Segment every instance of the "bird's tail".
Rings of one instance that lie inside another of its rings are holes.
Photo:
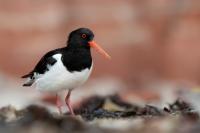
[[[21,77],[22,78],[26,78],[34,76],[33,75],[33,73],[31,72],[27,74]]]
[[[33,77],[33,72],[31,72],[21,77],[22,78],[28,78],[27,81],[22,85],[25,86],[31,86],[34,82],[35,81]]]
[[[33,84],[35,80],[29,77],[25,83],[24,82],[23,86],[31,86]]]

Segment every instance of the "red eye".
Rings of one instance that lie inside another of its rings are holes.
[[[86,34],[82,34],[82,38],[86,38],[87,37]]]

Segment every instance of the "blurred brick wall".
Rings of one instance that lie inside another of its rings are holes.
[[[0,2],[0,69],[5,72],[15,77],[19,77],[30,70],[46,51],[65,45],[66,39],[69,32],[74,29],[80,27],[88,27],[94,30],[96,36],[95,39],[113,56],[111,61],[105,60],[100,56],[94,52],[95,66],[93,76],[108,75],[119,77],[125,81],[133,83],[139,83],[158,78],[188,80],[200,82],[200,38],[200,1],[196,0],[128,0],[124,1],[118,0],[90,0],[86,1],[70,0],[22,0],[16,1],[9,0]]]

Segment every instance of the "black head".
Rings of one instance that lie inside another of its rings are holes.
[[[94,36],[93,32],[89,29],[87,28],[80,28],[78,29],[77,29],[73,31],[69,34],[68,41],[68,47],[72,47],[76,48],[74,47],[79,47],[90,48],[89,43],[87,42],[91,42],[93,40]]]
[[[68,41],[67,40],[68,45],[67,48],[74,49],[78,49],[82,48],[83,50],[83,48],[88,50],[89,53],[90,51],[91,46],[93,48],[98,52],[104,56],[109,59],[111,58],[95,41],[93,41],[94,35],[92,31],[90,29],[86,28],[80,28],[78,29],[73,31],[69,34]]]

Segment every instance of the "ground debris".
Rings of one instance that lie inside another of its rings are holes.
[[[166,108],[164,108],[168,110],[168,112],[189,112],[193,110],[194,110],[190,104],[180,99],[176,100],[174,103],[170,104],[169,103],[169,108],[168,109]]]
[[[22,118],[23,112],[24,111],[18,111],[14,108],[16,107],[11,106],[7,106],[0,109],[0,120],[6,122],[8,122],[16,120],[20,118],[21,116]]]
[[[75,109],[76,114],[78,114],[82,116],[85,120],[92,120],[96,118],[121,118],[132,117],[136,115],[136,112],[139,108],[139,106],[129,104],[129,103],[122,101],[120,97],[117,95],[111,95],[113,96],[102,97],[98,96],[94,96],[85,100],[81,105],[79,108]]]
[[[107,133],[114,132],[119,133],[118,128],[121,129],[122,127],[125,133],[136,132],[144,133],[150,131],[171,132],[179,132],[181,133],[185,131],[193,133],[196,133],[196,130],[200,129],[199,114],[195,112],[195,111],[190,104],[184,101],[179,99],[173,103],[162,109],[155,106],[150,105],[142,106],[131,104],[123,100],[117,95],[105,96],[107,97],[95,96],[91,97],[83,101],[75,110],[77,117],[73,117],[69,115],[61,115],[61,116],[50,113],[46,108],[36,105],[31,105],[26,108],[22,110],[17,110],[11,106],[5,107],[0,109],[0,132],[13,132],[17,133],[20,132],[28,133],[33,130],[38,133],[49,132],[53,133],[60,132],[93,133],[92,132],[104,133],[103,132]],[[125,131],[123,127],[131,128],[126,130]],[[102,127],[111,128],[113,129],[106,129]],[[92,125],[87,123],[94,123]],[[183,127],[182,124],[187,125]]]
[[[58,132],[73,132],[82,133],[89,132],[87,133],[93,132],[93,130],[104,133],[102,132],[105,130],[98,128],[88,127],[79,119],[78,118],[67,115],[60,116],[52,114],[45,108],[37,105],[31,105],[26,108],[26,109],[18,111],[13,108],[12,107],[13,112],[20,112],[21,114],[15,113],[21,116],[19,118],[12,121],[3,121],[7,119],[6,115],[2,120],[2,116],[0,120],[4,122],[2,125],[0,122],[0,132],[17,133],[32,133],[32,132],[36,133],[51,132],[51,133]],[[7,109],[8,112],[10,110],[6,108],[8,107],[6,107],[2,109],[1,108],[0,113],[4,113]]]
[[[159,109],[156,107],[149,105],[144,106],[146,107],[140,108],[140,110],[138,110],[137,115],[142,116],[163,116],[164,115],[163,111]]]
[[[174,103],[170,104],[169,103],[169,107],[165,107],[163,110],[168,113],[171,114],[176,115],[180,115],[188,119],[193,120],[199,120],[199,115],[192,106],[193,105],[191,105],[188,103],[180,99],[177,99]]]
[[[161,109],[155,106],[151,105],[147,105],[143,107],[142,106],[134,105],[124,101],[117,95],[112,95],[106,97],[94,96],[83,101],[80,107],[75,110],[76,114],[78,114],[82,116],[85,120],[92,120],[96,118],[114,118],[118,119],[120,118],[141,117],[163,117],[170,114],[175,114],[185,116],[191,115],[191,117],[198,117],[199,116],[197,112],[195,112],[191,105],[188,103],[179,99],[174,102],[174,103],[169,105],[169,107],[165,107],[164,109]]]

